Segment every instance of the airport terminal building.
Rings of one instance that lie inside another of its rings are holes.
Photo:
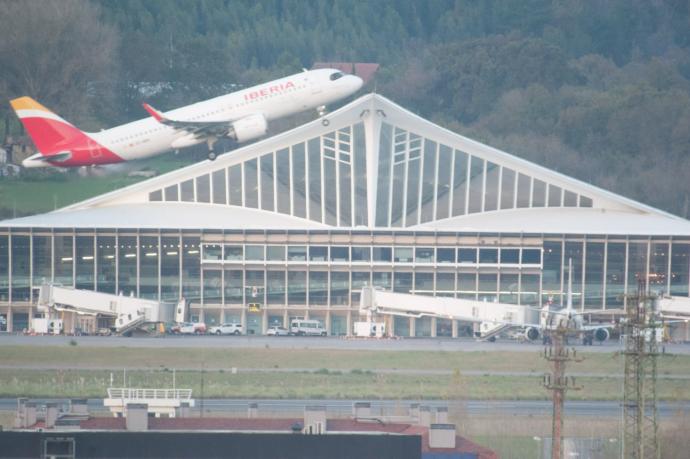
[[[639,279],[648,279],[653,291],[689,296],[690,221],[642,204],[566,176],[449,131],[419,117],[377,94],[368,94],[321,119],[220,156],[216,161],[205,161],[50,213],[0,222],[0,320],[10,332],[27,328],[35,307],[38,287],[46,280],[83,289],[171,301],[183,297],[190,302],[191,319],[213,324],[241,321],[249,333],[262,334],[270,325],[285,325],[292,316],[321,320],[331,335],[349,335],[358,316],[360,287],[371,284],[400,292],[444,296],[537,306],[547,301],[561,302],[567,285],[567,261],[572,258],[574,306],[588,310],[619,311],[625,306],[624,293],[636,291]],[[445,319],[396,317],[391,324],[397,336],[458,336],[466,327]]]

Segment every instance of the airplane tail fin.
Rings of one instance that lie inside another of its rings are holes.
[[[66,145],[84,137],[84,133],[71,124],[36,101],[29,97],[21,97],[9,101],[12,107],[39,151],[44,154],[49,154],[60,151]]]

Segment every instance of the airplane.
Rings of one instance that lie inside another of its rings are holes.
[[[568,283],[567,300],[564,308],[555,305],[550,301],[545,304],[539,311],[539,324],[528,324],[524,325],[524,336],[531,341],[535,341],[541,337],[544,345],[550,343],[551,339],[551,334],[560,328],[567,329],[569,334],[574,334],[582,338],[582,345],[592,345],[595,340],[600,343],[606,341],[610,336],[609,330],[617,326],[613,323],[591,324],[587,324],[584,320],[584,315],[588,313],[587,311],[580,312],[573,310],[572,287],[572,259],[569,260]]]
[[[353,94],[361,88],[363,79],[334,69],[316,69],[303,72],[163,113],[146,104],[142,104],[150,117],[94,133],[85,133],[29,97],[15,98],[9,102],[39,151],[23,161],[22,165],[27,168],[46,167],[78,167],[110,164],[143,158],[207,142],[209,149],[208,159],[213,160],[217,157],[212,145],[220,138],[229,138],[240,143],[263,136],[267,131],[267,121],[315,108],[321,117],[325,115],[326,105]],[[328,126],[329,120],[324,117],[321,122]]]

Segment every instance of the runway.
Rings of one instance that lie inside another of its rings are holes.
[[[0,346],[59,346],[70,345],[73,341],[77,345],[88,347],[168,348],[173,347],[198,348],[254,348],[303,349],[367,350],[390,351],[443,351],[466,352],[535,352],[542,348],[541,343],[522,342],[501,340],[492,343],[477,341],[470,338],[410,338],[388,339],[366,339],[335,337],[278,337],[256,336],[215,336],[207,335],[197,336],[167,335],[159,337],[79,336],[29,336],[10,334],[0,334]],[[623,345],[617,341],[609,341],[592,346],[570,345],[580,351],[598,353],[609,353],[623,351]],[[669,354],[690,354],[690,344],[664,344],[662,351]]]

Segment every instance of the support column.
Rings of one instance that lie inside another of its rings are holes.
[[[409,337],[415,337],[416,335],[416,319],[412,317],[410,317],[409,320]]]
[[[346,336],[351,337],[353,334],[352,315],[352,311],[348,311],[346,315]]]
[[[436,336],[437,338],[437,318],[435,317],[431,317],[430,332],[431,337],[435,338]]]
[[[7,330],[8,332],[12,332],[14,331],[13,326],[13,310],[12,306],[8,306],[7,313]]]
[[[458,338],[458,324],[457,320],[451,320],[452,328],[452,338]]]

